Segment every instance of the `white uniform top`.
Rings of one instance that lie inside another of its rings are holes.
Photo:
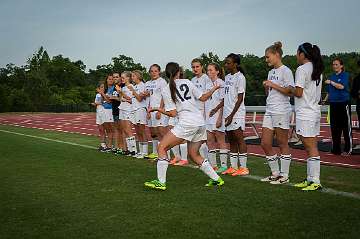
[[[210,91],[215,85],[220,85],[220,89],[214,92],[212,96],[205,102],[205,113],[206,111],[205,117],[206,123],[212,125],[216,124],[219,115],[219,111],[214,115],[211,118],[209,115],[210,111],[220,104],[220,103],[224,98],[224,82],[223,80],[218,78],[213,82],[209,77],[206,83],[206,92]]]
[[[290,97],[285,95],[274,89],[270,89],[266,101],[266,112],[276,114],[285,114],[291,112],[292,110],[290,102]],[[291,70],[287,66],[283,65],[276,69],[275,68],[269,71],[267,79],[280,86],[285,88],[290,86],[294,88],[294,78]]]
[[[207,75],[206,74],[202,74],[200,77],[196,77],[196,76],[191,79],[191,81],[203,94],[206,90],[206,83],[209,79]],[[204,111],[205,107],[205,106],[204,102],[198,101],[197,102],[198,108],[202,111]]]
[[[100,93],[97,93],[95,97],[95,103],[97,104],[96,106],[96,110],[98,111],[104,109],[102,105],[103,101],[103,99]]]
[[[236,119],[240,118],[244,118],[246,114],[245,104],[244,103],[246,87],[246,80],[244,75],[240,72],[240,71],[232,75],[230,74],[226,75],[225,80],[224,101],[224,113],[223,111],[224,118],[228,117],[232,112],[238,99],[238,94],[243,93],[243,100],[238,110],[235,114],[233,118]]]
[[[202,113],[198,108],[196,102],[203,94],[190,80],[186,79],[175,79],[177,93],[176,96],[177,101],[174,103],[171,98],[170,90],[168,86],[164,88],[162,93],[163,95],[165,106],[165,110],[168,111],[176,109],[178,118],[179,120],[179,124],[185,126],[204,126],[205,122]]]
[[[134,111],[134,109],[132,103],[129,103],[126,99],[122,99],[119,107],[117,107],[121,110],[126,111]],[[125,86],[120,90],[124,93],[123,94],[131,98],[131,102],[133,100],[132,98],[134,97],[132,93],[127,86]]]
[[[132,103],[134,111],[135,110],[142,108],[146,108],[146,101],[147,100],[143,99],[140,101],[139,102],[135,96],[132,99]],[[135,85],[134,88],[135,92],[138,94],[140,94],[144,92],[145,90],[145,83],[141,82],[140,83]]]
[[[149,81],[147,86],[148,90],[150,93],[150,101],[149,103],[150,107],[155,108],[159,108],[161,103],[162,97],[162,89],[166,87],[167,85],[167,84],[166,80],[160,77],[158,79]]]
[[[149,86],[150,86],[150,81],[146,81],[145,84],[145,90],[149,92],[151,91],[149,90],[151,90]],[[145,102],[146,102],[146,106],[148,109],[150,102],[150,96],[146,97]]]
[[[322,76],[316,81],[312,80],[313,64],[310,62],[302,65],[297,68],[295,75],[295,86],[298,87],[303,88],[303,94],[301,98],[295,97],[295,106],[296,118],[303,120],[315,121],[319,120],[321,116],[321,112],[319,103],[321,98]]]

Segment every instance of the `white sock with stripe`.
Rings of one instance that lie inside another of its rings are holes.
[[[273,176],[279,176],[280,173],[278,159],[278,155],[276,154],[272,156],[266,156],[266,159],[267,161]]]
[[[168,165],[169,164],[168,159],[164,158],[160,159],[160,157],[157,162],[157,174],[158,180],[162,183],[166,183],[166,176]]]
[[[291,162],[291,155],[280,155],[280,167],[281,165],[280,175],[287,178],[289,177],[289,170]]]
[[[208,176],[212,179],[216,181],[220,178],[219,177],[210,164],[207,159],[204,159],[204,160],[201,165],[200,168],[201,172],[202,171]]]
[[[143,155],[148,155],[148,142],[143,142],[142,147],[142,151]]]
[[[216,150],[209,150],[208,154],[209,156],[209,161],[212,167],[213,167],[217,166],[216,155]]]
[[[221,167],[225,167],[227,168],[228,152],[228,150],[226,149],[220,149],[220,161]]]
[[[180,149],[179,145],[175,145],[177,146],[174,146],[171,150],[173,153],[175,157],[180,158],[181,158],[180,155]]]
[[[238,154],[240,165],[242,168],[247,168],[247,153],[240,153]]]
[[[181,159],[184,160],[188,160],[188,156],[187,143],[182,143],[184,144],[180,144]]]
[[[157,152],[157,148],[159,141],[157,139],[153,139],[152,142],[152,150],[154,154],[155,154],[159,153]]]
[[[234,169],[238,169],[238,153],[231,153],[230,151],[230,163],[232,168]]]
[[[309,180],[315,183],[320,184],[320,156],[316,156],[318,157],[312,157],[308,158],[307,163],[309,166],[309,172],[311,180]]]

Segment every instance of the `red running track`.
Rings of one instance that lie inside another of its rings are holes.
[[[45,130],[50,130],[68,133],[77,133],[85,135],[98,136],[98,131],[95,122],[95,113],[34,113],[36,114],[29,113],[24,114],[0,114],[0,124],[16,126],[20,127],[33,128]],[[345,157],[343,156],[336,156],[326,152],[320,152],[322,164],[345,167],[358,168],[360,169],[360,155],[353,155]],[[291,150],[294,160],[305,162],[306,157],[306,153],[304,150],[296,149]],[[263,152],[260,146],[256,145],[248,145],[248,152],[255,155],[263,156]],[[319,138],[322,140],[331,140],[330,131],[329,127],[321,127],[321,134]],[[353,135],[354,143],[356,144],[360,144],[360,131],[354,131]],[[250,127],[246,127],[245,136],[250,136],[254,135],[253,129]],[[257,120],[262,121],[262,115],[257,116]],[[247,116],[250,122],[253,116]],[[261,126],[257,127],[259,132],[261,132]],[[323,117],[322,121],[324,121]]]

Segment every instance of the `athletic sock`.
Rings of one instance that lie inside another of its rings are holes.
[[[166,183],[166,176],[168,165],[169,164],[168,159],[164,158],[159,158],[157,162],[157,174],[158,180],[162,183]]]
[[[148,155],[148,142],[143,142],[142,145],[142,151],[143,155]]]
[[[320,156],[316,156],[318,157],[312,157],[308,158],[307,163],[309,166],[309,170],[311,181],[315,183],[320,184]],[[309,175],[308,176],[309,178]]]
[[[273,176],[279,176],[280,170],[279,172],[278,156],[276,153],[275,155],[271,156],[266,156],[266,159],[267,161]]]
[[[232,168],[237,169],[238,169],[238,153],[231,153],[230,151],[230,163]]]
[[[239,153],[238,157],[239,157],[240,166],[243,168],[247,168],[247,153]]]
[[[131,150],[129,151],[137,153],[137,151],[136,140],[134,136],[133,136],[129,138],[129,140],[131,144]]]
[[[184,144],[180,144],[181,159],[184,160],[188,160],[188,154],[187,147],[187,143],[182,143]]]
[[[209,161],[212,167],[213,167],[217,166],[216,155],[216,150],[209,150],[208,154],[209,156]]]
[[[213,180],[217,181],[219,178],[219,177],[210,164],[207,159],[204,159],[204,160],[201,165],[200,168],[201,172],[202,171]]]
[[[131,145],[130,138],[132,137],[129,137],[124,140],[126,140],[127,150],[131,152],[132,150],[131,149]]]
[[[138,150],[139,154],[143,155],[143,142],[138,141],[137,144],[138,142]]]
[[[171,150],[176,158],[181,158],[180,153],[180,149],[179,145],[177,145],[172,148],[171,149]]]
[[[203,158],[208,158],[208,148],[206,144],[207,143],[203,143],[200,148],[199,150],[200,154]]]
[[[220,149],[220,163],[221,167],[225,167],[227,168],[228,151],[227,149],[226,149]]]
[[[287,178],[289,177],[289,170],[291,162],[291,155],[280,155],[280,167],[281,165],[280,175]]]
[[[152,150],[154,154],[155,154],[159,153],[157,152],[157,148],[159,141],[157,139],[153,139],[152,142]]]

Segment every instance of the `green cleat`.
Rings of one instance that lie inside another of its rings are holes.
[[[216,181],[212,179],[208,180],[210,181],[204,186],[208,187],[215,186],[220,186],[224,185],[224,181],[223,179],[219,177],[220,178]]]
[[[302,188],[303,191],[315,191],[320,190],[322,189],[322,185],[321,184],[313,183],[315,182],[310,182],[310,184],[306,187]]]
[[[216,170],[217,171],[215,172],[220,174],[224,172],[229,168],[225,167],[221,166],[223,167],[221,167]]]
[[[156,160],[158,157],[158,155],[154,153],[150,153],[152,154],[149,154],[145,156],[143,157],[147,159]]]
[[[294,187],[300,188],[304,188],[310,185],[310,183],[306,180],[308,179],[304,179],[302,182],[295,184],[294,183]]]
[[[153,181],[146,182],[143,184],[147,187],[159,190],[164,190],[162,191],[166,190],[166,184],[164,183],[162,183],[158,180],[151,180]]]

